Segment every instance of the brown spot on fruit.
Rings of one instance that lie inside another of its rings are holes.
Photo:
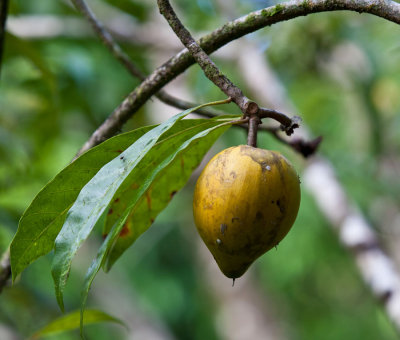
[[[284,214],[285,212],[285,203],[284,205],[283,200],[279,199],[276,202],[277,206],[278,206],[281,213]]]
[[[116,198],[114,201],[114,203],[118,203],[120,200],[120,198]]]
[[[178,192],[174,190],[174,192],[173,190],[170,194],[170,198],[171,198],[175,197],[173,196]]]
[[[108,215],[111,215],[113,213],[113,209],[111,207],[108,212]]]

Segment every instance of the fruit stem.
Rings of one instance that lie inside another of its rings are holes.
[[[253,147],[257,147],[257,138],[258,126],[260,123],[261,122],[258,116],[257,115],[253,115],[249,118],[248,131],[248,136],[247,143],[248,145]]]

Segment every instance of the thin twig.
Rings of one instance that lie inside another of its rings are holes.
[[[265,109],[261,109],[258,104],[249,100],[242,92],[228,77],[223,74],[215,64],[194,39],[179,19],[170,4],[169,0],[157,0],[160,12],[166,19],[174,32],[188,50],[202,69],[205,75],[217,86],[239,106],[244,115],[250,118],[248,129],[248,145],[256,147],[257,143],[257,131],[261,116],[258,114],[262,113],[265,117],[276,119],[282,123],[282,128],[288,135],[292,134],[294,129],[299,127],[298,120],[294,121],[282,113],[273,110]]]
[[[284,131],[289,136],[295,131],[293,130],[297,128],[300,126],[301,118],[297,116],[290,118],[284,114],[278,111],[270,109],[262,108],[260,108],[258,115],[261,118],[272,118],[276,120],[281,123],[281,130]]]
[[[273,24],[313,13],[330,11],[347,10],[362,13],[369,13],[386,19],[400,25],[400,4],[393,1],[367,0],[310,0],[306,2],[290,1],[256,11],[227,23],[199,40],[199,45],[208,55],[230,42],[252,32]],[[80,154],[117,133],[123,125],[147,100],[164,86],[194,63],[194,59],[187,50],[183,50],[159,67],[140,84],[121,104],[93,134],[77,154]]]
[[[4,51],[5,33],[5,29],[8,11],[8,4],[9,0],[2,0],[0,4],[0,74],[1,76],[2,60]]]
[[[261,121],[257,116],[253,116],[249,119],[248,130],[248,134],[247,143],[248,145],[253,147],[257,147],[257,138],[258,126],[261,122]]]
[[[90,23],[93,29],[103,43],[110,51],[115,58],[135,77],[141,80],[145,79],[145,76],[113,38],[110,33],[96,16],[84,0],[72,0],[72,1],[76,8]],[[160,90],[156,95],[156,97],[166,104],[185,110],[199,105],[197,104],[182,100],[171,95],[164,91]],[[260,108],[259,115],[263,118],[269,117],[273,118],[281,123],[284,130],[288,131],[288,127],[293,130],[292,124],[292,120],[285,115],[277,111],[263,108]],[[250,137],[248,138],[250,145],[256,146],[257,132],[259,121],[260,120],[254,119],[248,127]],[[203,116],[211,118],[219,115],[217,111],[207,108],[201,108],[193,112]],[[288,142],[281,138],[280,140],[284,142],[286,145],[290,145]],[[309,145],[301,140],[301,145]],[[279,138],[278,134],[274,133],[275,137]],[[298,151],[304,155],[301,149]],[[258,124],[253,124],[257,120]]]
[[[104,44],[111,52],[116,59],[121,62],[130,73],[135,77],[141,80],[145,79],[145,74],[133,63],[129,57],[120,47],[114,40],[109,32],[105,27],[100,20],[98,20],[93,12],[85,2],[84,0],[71,0],[72,2],[80,13],[85,16],[90,23],[93,29],[100,38]]]

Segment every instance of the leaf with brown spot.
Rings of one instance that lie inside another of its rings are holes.
[[[119,234],[119,237],[123,238],[127,236],[131,233],[131,222],[128,220],[124,225],[122,229]]]
[[[133,227],[132,233],[127,237],[120,238],[116,241],[108,255],[105,269],[109,270],[113,264],[134,241],[146,230],[151,226],[157,216],[167,205],[180,188],[184,186],[193,171],[200,163],[204,155],[217,138],[228,128],[216,120],[196,120],[185,128],[176,131],[176,134],[182,134],[182,138],[177,140],[171,140],[170,144],[162,145],[156,145],[154,148],[154,155],[161,158],[168,158],[171,152],[176,152],[176,156],[169,161],[164,168],[159,167],[157,175],[153,180],[151,186],[143,193],[141,199],[132,208],[129,218]],[[122,185],[119,191],[119,197],[126,202],[136,193],[130,187]],[[199,134],[203,134],[203,136],[195,138],[196,143],[189,143],[180,151],[175,151],[184,143]],[[106,228],[110,229],[114,222],[113,218],[108,218],[106,224]],[[153,160],[149,163],[149,169],[144,170],[145,175],[154,167]],[[160,164],[159,160],[156,164]]]

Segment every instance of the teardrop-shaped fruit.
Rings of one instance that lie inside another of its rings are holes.
[[[206,245],[213,255],[221,271],[229,278],[239,278],[257,258],[278,244],[285,236],[293,225],[298,212],[300,201],[300,182],[296,171],[286,158],[277,152],[252,147],[245,145],[241,145],[224,150],[212,158],[201,173],[195,188],[193,206],[195,222],[199,233]]]

